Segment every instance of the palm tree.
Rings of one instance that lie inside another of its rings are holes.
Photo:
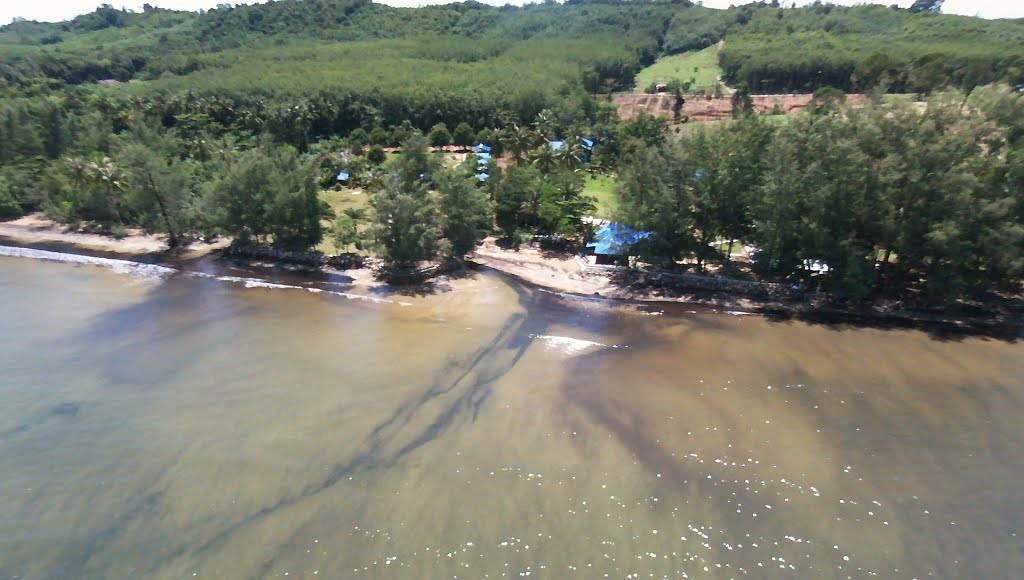
[[[70,207],[67,215],[63,217],[69,220],[75,220],[79,219],[81,209],[82,201],[86,194],[85,190],[94,180],[91,164],[81,157],[76,156],[74,157],[66,157],[64,161],[70,171],[73,190],[70,195]]]
[[[564,144],[561,149],[556,152],[556,156],[560,165],[567,169],[576,169],[582,160],[583,154],[583,148],[581,139],[577,136],[573,135],[565,139]]]
[[[551,173],[559,164],[559,158],[555,151],[548,143],[544,143],[533,152],[532,157],[532,163],[542,174],[547,175]]]
[[[548,109],[543,109],[537,116],[534,126],[538,133],[545,139],[553,139],[557,133],[557,122],[554,113]]]
[[[348,207],[343,210],[343,214],[347,216],[353,220],[353,221],[358,223],[367,219],[368,213],[366,207]]]
[[[539,140],[537,134],[531,129],[513,124],[512,128],[509,130],[505,139],[505,147],[511,154],[516,163],[519,164],[524,160],[527,152],[531,151]]]
[[[88,166],[91,174],[95,180],[104,185],[108,192],[109,196],[109,201],[118,220],[121,225],[126,224],[121,209],[121,199],[120,192],[124,190],[125,185],[124,180],[126,176],[122,170],[116,165],[112,159],[105,156],[99,164],[89,162]]]

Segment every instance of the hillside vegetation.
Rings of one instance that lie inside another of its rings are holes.
[[[650,92],[651,85],[676,83],[686,88],[688,92],[695,92],[699,91],[707,94],[713,93],[719,78],[723,73],[719,65],[718,50],[717,45],[696,51],[661,57],[651,65],[640,71],[635,78],[635,87],[639,90]]]
[[[672,266],[730,262],[720,251],[721,239],[750,242],[764,250],[758,273],[772,279],[807,281],[806,260],[825,262],[832,269],[813,283],[846,300],[887,297],[942,306],[1018,290],[1024,270],[1023,110],[1024,22],[982,20],[872,6],[843,8],[820,4],[793,9],[758,3],[718,11],[682,1],[583,0],[499,8],[472,2],[412,9],[387,7],[364,0],[287,0],[192,13],[152,9],[136,14],[107,6],[63,24],[18,21],[0,28],[0,219],[38,210],[71,225],[87,222],[117,233],[133,226],[167,234],[170,245],[217,234],[289,248],[359,249],[401,266],[466,255],[480,238],[496,230],[514,243],[538,234],[581,239],[590,233],[589,215],[613,217],[656,232],[644,255]],[[734,91],[724,112],[737,122],[703,129],[667,131],[669,118],[682,125],[696,103],[709,108],[715,101],[672,91],[662,120],[646,114],[619,120],[612,93],[630,90],[639,77],[680,74],[696,88],[720,74]],[[783,122],[765,122],[752,92],[816,91],[806,115]],[[435,151],[439,146],[487,142],[503,163],[472,157],[457,167]],[[924,110],[882,97],[886,91],[915,93],[933,103]],[[842,105],[850,88],[872,95],[862,111]],[[354,186],[367,194],[363,204],[323,193]]]

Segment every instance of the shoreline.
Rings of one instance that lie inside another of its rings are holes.
[[[910,310],[883,311],[876,308],[845,308],[827,304],[815,304],[807,301],[759,299],[722,291],[678,292],[650,286],[632,287],[612,282],[611,275],[619,270],[596,271],[585,266],[581,259],[549,258],[535,248],[524,248],[518,251],[499,249],[491,243],[484,243],[471,256],[474,261],[532,286],[561,295],[618,302],[657,305],[687,305],[764,316],[777,321],[795,320],[815,324],[892,329],[913,329],[925,331],[942,338],[951,339],[962,336],[982,336],[1004,340],[1016,340],[1024,336],[1020,313],[990,312],[984,315],[950,314]]]
[[[104,257],[139,258],[165,256],[175,254],[188,258],[200,257],[209,253],[226,248],[230,243],[229,239],[223,238],[213,242],[194,242],[184,248],[171,250],[168,246],[166,236],[147,234],[138,229],[129,229],[127,235],[121,237],[79,230],[73,231],[66,226],[37,213],[27,215],[17,219],[8,221],[0,221],[0,240],[7,240],[13,244],[40,249],[48,249],[44,246],[71,248],[110,255]]]
[[[946,338],[961,336],[984,336],[1006,340],[1016,340],[1023,336],[1020,312],[990,311],[981,315],[904,310],[884,311],[874,308],[853,309],[801,301],[754,298],[726,291],[682,292],[612,279],[618,274],[640,272],[619,268],[596,268],[589,266],[578,256],[546,252],[535,247],[524,246],[517,250],[502,249],[490,237],[466,257],[467,269],[487,268],[529,286],[564,297],[650,305],[688,305],[765,316],[778,321],[795,320],[825,325],[925,330]],[[152,264],[184,265],[207,257],[220,259],[227,256],[230,240],[225,238],[210,242],[195,242],[184,248],[169,250],[164,236],[147,234],[136,230],[121,238],[82,231],[69,231],[62,225],[36,214],[0,223],[0,244],[19,247],[131,260]],[[374,270],[369,267],[341,270],[303,267],[272,260],[252,259],[250,263],[299,271],[318,271],[329,277],[343,277],[349,291],[370,298],[407,293],[417,294],[471,290],[474,282],[458,275],[441,275],[424,283],[410,286],[389,284],[376,278]]]

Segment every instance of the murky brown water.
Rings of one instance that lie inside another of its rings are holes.
[[[514,286],[495,274],[480,274],[479,291],[373,301],[168,273],[161,279],[99,267],[0,256],[0,578],[153,577],[602,578],[753,577],[1020,578],[1024,571],[1024,346],[989,340],[938,341],[920,332],[841,329],[676,308],[657,316],[649,309],[567,299]]]

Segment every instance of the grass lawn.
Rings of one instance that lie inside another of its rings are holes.
[[[635,78],[635,86],[638,91],[642,91],[652,83],[666,83],[672,80],[677,79],[684,82],[692,80],[691,91],[701,88],[712,91],[718,78],[722,75],[722,71],[718,64],[717,47],[712,46],[700,51],[683,53],[660,58],[652,65],[640,71]]]
[[[735,256],[738,255],[745,255],[746,253],[742,240],[733,240],[731,248],[731,254]],[[722,239],[711,242],[711,246],[724,253],[729,250],[730,247],[729,240]]]
[[[361,193],[357,195],[352,194],[351,190],[343,189],[339,191],[331,190],[322,191],[320,195],[320,199],[327,202],[336,214],[341,214],[346,208],[353,207],[360,207],[369,208],[369,196],[365,193]]]
[[[352,207],[360,207],[369,209],[369,197],[365,192],[354,196],[349,189],[344,189],[340,191],[330,190],[323,190],[320,195],[320,199],[327,202],[329,206],[333,209],[336,215],[340,215],[345,209]],[[314,249],[327,254],[335,254],[339,253],[339,249],[335,247],[329,232],[325,232],[324,240]],[[360,227],[360,230],[367,226],[364,222]]]
[[[597,199],[596,217],[610,219],[618,207],[618,200],[614,191],[618,181],[614,177],[607,175],[587,175],[584,186],[584,194],[593,197]]]
[[[764,121],[765,123],[780,127],[787,125],[792,119],[791,115],[799,113],[794,113],[790,115],[782,114],[773,115],[771,114],[764,114],[759,116],[760,120]]]

